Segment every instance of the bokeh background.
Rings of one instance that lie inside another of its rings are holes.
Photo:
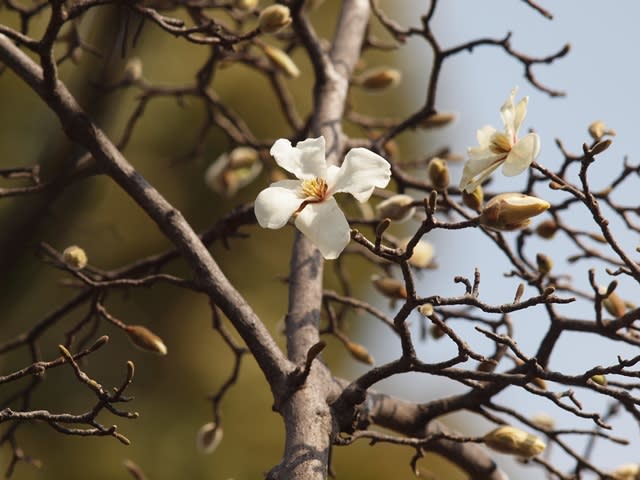
[[[232,356],[212,328],[207,298],[160,285],[151,288],[111,293],[107,302],[110,312],[126,322],[147,325],[164,339],[170,354],[161,358],[134,349],[119,330],[103,322],[97,332],[110,335],[110,343],[93,357],[86,370],[104,385],[116,385],[123,379],[126,359],[136,362],[132,409],[142,414],[137,421],[100,417],[105,424],[115,423],[133,442],[128,448],[109,438],[64,437],[44,425],[26,425],[17,436],[25,450],[44,461],[42,470],[19,464],[15,479],[129,478],[121,463],[128,458],[137,462],[150,479],[258,479],[281,458],[283,428],[279,416],[271,411],[271,393],[252,359],[245,360],[239,381],[223,402],[224,441],[212,456],[204,456],[195,449],[196,431],[211,418],[207,395],[217,389],[230,372]],[[457,123],[435,133],[413,132],[398,139],[401,159],[411,159],[447,146],[460,155],[475,142],[475,130],[487,123],[499,125],[498,109],[514,85],[531,100],[524,128],[535,128],[544,142],[540,162],[553,168],[562,160],[553,140],[560,137],[569,150],[579,152],[591,121],[602,118],[619,134],[593,171],[605,178],[619,170],[624,155],[637,156],[635,107],[639,104],[638,75],[634,46],[638,44],[636,23],[640,7],[632,0],[604,3],[593,0],[545,2],[555,18],[550,22],[522,2],[451,0],[441,3],[435,18],[436,32],[445,47],[486,35],[498,39],[513,30],[512,47],[536,57],[551,54],[570,41],[571,54],[553,65],[534,68],[540,82],[568,93],[566,98],[552,99],[526,83],[521,65],[496,48],[483,47],[445,63],[436,108],[458,113]],[[0,343],[16,336],[73,295],[74,291],[60,283],[66,276],[41,262],[35,253],[42,240],[61,250],[72,242],[86,248],[91,264],[103,269],[115,268],[170,247],[155,226],[108,178],[96,177],[61,191],[0,200]],[[233,147],[221,132],[212,130],[198,159],[183,159],[197,137],[205,112],[197,101],[153,100],[125,153],[131,163],[175,205],[198,231],[206,228],[235,206],[250,201],[269,181],[267,174],[229,200],[206,189],[202,173],[217,156]],[[55,118],[11,72],[0,75],[0,167],[41,164],[44,178],[62,172],[80,152],[67,142]],[[230,250],[216,243],[211,249],[215,259],[277,337],[287,303],[287,290],[279,278],[287,275],[292,229],[275,232],[245,227],[251,238],[232,240]],[[67,63],[60,72],[82,104],[109,134],[117,138],[134,107],[135,89],[106,94],[94,84],[117,80],[126,61],[119,54],[123,10],[104,8],[82,20],[81,31],[104,55],[99,59],[85,53],[78,66]],[[441,268],[419,275],[421,293],[459,294],[454,275],[471,276],[476,265],[482,270],[482,299],[496,304],[511,300],[515,286],[501,278],[507,266],[476,231],[430,234]],[[410,40],[399,52],[367,54],[364,59],[368,66],[389,65],[403,70],[402,86],[379,96],[355,92],[352,103],[363,112],[398,116],[415,110],[422,103],[431,58],[424,41]],[[244,67],[232,66],[217,76],[213,86],[222,99],[242,115],[258,137],[273,138],[289,134],[267,82]],[[126,55],[142,58],[146,80],[173,86],[190,80],[208,52],[174,39],[147,23],[138,42]],[[408,463],[413,452],[399,447],[361,444],[334,450],[334,468],[340,478],[413,478]],[[92,405],[93,397],[78,384],[69,368],[51,369],[33,401],[34,408],[81,413]],[[552,367],[577,373],[600,363],[613,363],[616,355],[633,356],[632,350],[577,335],[563,341],[552,359]],[[396,357],[399,349],[384,327],[366,316],[351,316],[348,334],[368,347],[378,364]],[[380,384],[381,389],[419,402],[460,391],[459,387],[443,379],[406,375]],[[514,316],[517,340],[526,353],[533,353],[546,325],[534,310]],[[552,412],[562,426],[575,425],[574,419],[512,388],[498,398],[502,403],[521,405],[523,413]],[[311,109],[311,69],[300,51],[292,55],[304,73],[299,79],[287,82],[304,115]],[[374,296],[368,281],[371,272],[361,260],[346,261],[357,294],[392,313],[389,303]],[[331,342],[323,357],[338,374],[351,379],[367,367],[356,364],[337,342]],[[381,2],[399,22],[417,26],[425,1]],[[620,448],[598,443],[595,457],[608,467],[633,460],[634,447]],[[82,309],[63,321],[42,343],[43,358],[54,358],[65,331],[86,312]],[[327,0],[311,15],[318,31],[329,39],[339,2]],[[436,361],[451,355],[453,345],[429,340],[419,346],[420,358]],[[483,434],[489,425],[461,413],[446,420],[470,434]],[[29,363],[28,353],[20,351],[0,358],[0,373],[8,373]],[[572,250],[560,239],[535,245],[558,261]],[[514,478],[539,478],[540,471],[526,472],[507,456],[495,456]],[[612,423],[638,446],[637,425],[621,419]],[[443,478],[463,478],[451,466],[438,462],[428,465]],[[486,343],[471,328],[456,324],[474,346],[481,350]],[[498,175],[492,186],[516,191],[523,179],[503,179]],[[577,284],[586,286],[586,263],[571,269]],[[603,400],[585,397],[585,407],[601,411],[607,406]],[[621,283],[620,294],[632,300],[638,287]],[[182,262],[170,263],[169,272],[189,276]],[[0,22],[16,26],[15,16],[0,10]],[[1,468],[8,464],[9,453],[6,447],[0,453]],[[0,386],[3,399],[19,385]],[[587,305],[574,305],[572,311],[588,315]],[[462,164],[452,166],[453,180],[458,180]],[[631,247],[638,239],[619,231]],[[552,457],[562,465],[569,465],[561,455]],[[395,232],[408,234],[415,223]],[[588,219],[576,212],[576,222]]]

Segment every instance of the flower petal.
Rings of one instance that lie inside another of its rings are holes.
[[[517,92],[517,88],[513,88],[507,100],[505,101],[500,110],[500,114],[505,128],[505,133],[511,138],[515,134],[515,130],[514,125],[516,117],[516,113],[514,103],[514,99]]]
[[[515,113],[514,124],[514,135],[517,137],[520,127],[526,115],[528,102],[529,97],[524,97],[518,103],[516,107]]]
[[[350,193],[360,202],[364,202],[368,200],[372,193],[375,187],[384,188],[389,183],[391,173],[389,164],[384,158],[365,148],[354,148],[347,153],[343,162],[340,168],[333,167],[328,168],[327,175],[327,180],[330,195],[340,192]]]
[[[480,148],[487,148],[490,144],[491,139],[497,131],[493,126],[487,125],[477,130],[476,134],[477,140]]]
[[[466,168],[469,163],[465,166],[459,188],[466,191],[468,193],[472,193],[476,188],[479,185],[495,171],[499,167],[502,162],[501,160],[488,164],[487,167],[479,171],[473,171]]]
[[[296,218],[295,223],[296,227],[319,249],[325,259],[336,259],[344,249],[350,240],[350,227],[344,215],[338,206],[334,198],[330,198],[323,203],[314,203],[306,205]]]
[[[528,168],[538,155],[540,150],[540,139],[538,135],[534,133],[529,133],[518,141],[513,147],[504,162],[502,171],[505,176],[514,176],[520,174]]]
[[[293,174],[300,179],[324,178],[326,174],[325,145],[325,140],[323,136],[316,138],[312,138],[299,142],[293,147],[288,139],[280,139],[275,142],[270,151],[279,166]]]
[[[269,187],[260,192],[254,203],[254,211],[259,224],[264,228],[277,229],[283,227],[288,221],[293,214],[305,200],[299,195],[299,191],[301,182],[297,180],[284,180],[274,183]]]

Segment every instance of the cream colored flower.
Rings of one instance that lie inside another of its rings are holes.
[[[297,228],[314,243],[326,259],[336,259],[350,241],[350,226],[334,198],[334,194],[342,192],[349,193],[362,203],[369,199],[375,187],[384,188],[388,183],[391,175],[389,163],[382,157],[364,148],[354,148],[349,151],[340,167],[327,165],[325,157],[325,140],[322,136],[301,141],[294,148],[288,139],[280,139],[275,142],[270,151],[278,165],[296,176],[298,180],[284,180],[276,182],[261,192],[256,199],[254,209],[259,224],[264,228],[277,229],[282,227],[293,217]]]
[[[513,101],[517,91],[515,87],[499,111],[504,125],[504,132],[500,132],[492,126],[487,125],[477,131],[477,138],[479,146],[468,148],[468,160],[464,167],[460,188],[470,193],[496,170],[502,164],[502,173],[506,176],[515,176],[525,171],[538,156],[540,149],[540,137],[534,133],[530,133],[519,139],[518,134],[527,109],[528,97],[524,97],[516,106]]]

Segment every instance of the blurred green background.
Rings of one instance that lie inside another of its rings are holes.
[[[45,479],[130,478],[121,464],[125,458],[135,460],[150,479],[185,478],[197,479],[258,478],[279,461],[283,446],[283,427],[280,417],[271,411],[271,395],[263,376],[249,357],[243,364],[239,381],[223,401],[224,440],[214,455],[201,455],[195,448],[196,432],[211,416],[207,395],[216,390],[231,372],[233,356],[212,328],[207,298],[161,284],[151,288],[114,291],[105,302],[110,312],[127,323],[146,325],[163,338],[170,353],[162,358],[134,349],[121,331],[102,321],[95,335],[110,335],[111,342],[92,357],[85,370],[105,386],[116,386],[124,377],[126,360],[134,361],[137,375],[129,391],[136,399],[125,407],[141,413],[138,420],[127,420],[104,414],[98,419],[105,425],[115,424],[133,443],[127,448],[112,438],[86,438],[63,436],[43,424],[23,425],[16,436],[25,452],[44,461],[41,470],[19,463],[14,479]],[[73,289],[62,284],[67,275],[43,263],[36,255],[39,243],[45,241],[60,250],[73,243],[85,248],[92,266],[108,270],[167,249],[169,244],[142,211],[107,177],[93,177],[64,189],[30,196],[0,199],[0,303],[2,310],[0,344],[16,336],[75,294]],[[205,169],[218,155],[233,148],[223,133],[213,128],[206,140],[200,157],[183,160],[195,141],[206,113],[199,102],[187,98],[182,106],[173,99],[152,100],[124,153],[130,162],[181,212],[198,232],[210,226],[233,207],[252,200],[270,182],[267,173],[229,200],[209,191],[202,180]],[[120,54],[125,16],[124,9],[101,8],[81,19],[80,32],[103,56],[97,57],[85,52],[76,66],[66,61],[59,74],[92,117],[113,138],[118,138],[139,94],[136,88],[107,93],[95,85],[117,81],[129,57],[142,58],[145,78],[153,84],[174,85],[189,81],[206,57],[208,50],[173,38],[147,22],[136,45],[127,47],[125,59]],[[44,180],[62,173],[81,152],[67,141],[58,123],[40,99],[7,70],[0,77],[0,168],[40,164]],[[293,229],[269,232],[246,226],[250,239],[232,239],[230,250],[217,243],[211,248],[216,261],[282,343],[279,326],[287,305],[287,288],[278,278],[287,275]],[[268,139],[291,135],[266,81],[243,66],[232,66],[217,74],[213,87],[223,101],[242,115],[258,138]],[[413,478],[408,465],[412,451],[386,445],[368,446],[365,442],[334,450],[333,467],[339,478]],[[49,370],[30,407],[58,412],[82,413],[93,405],[93,396],[74,377],[70,368]],[[352,99],[361,111],[388,115],[408,112],[410,100],[401,88],[371,99],[359,92]],[[311,103],[312,71],[301,51],[292,55],[303,71],[301,78],[287,81],[302,115],[307,116]],[[45,336],[41,344],[43,359],[54,359],[65,332],[87,311],[84,306],[68,316]],[[338,375],[353,376],[353,361],[336,342],[331,342],[323,357]],[[319,32],[329,39],[339,2],[328,2],[311,16]],[[351,259],[346,263],[358,294],[366,293],[369,271],[363,262]],[[27,350],[21,349],[0,357],[1,373],[8,373],[31,363]],[[398,55],[377,53],[364,56],[369,65],[398,65]],[[370,317],[351,317],[349,333],[357,342]],[[190,272],[177,260],[166,271],[189,278]],[[3,399],[29,379],[1,386]],[[15,15],[2,11],[0,22],[17,28]],[[3,469],[10,459],[7,445],[0,455]],[[450,468],[444,478],[457,478]],[[129,16],[130,30],[138,19]],[[34,33],[43,26],[35,22]],[[21,183],[3,181],[4,186]]]

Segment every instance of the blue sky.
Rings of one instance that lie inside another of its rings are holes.
[[[559,137],[569,151],[580,152],[582,144],[591,141],[586,129],[592,121],[601,119],[617,131],[612,147],[600,157],[592,172],[595,186],[619,171],[626,154],[633,163],[640,160],[635,110],[640,103],[638,63],[635,49],[640,43],[637,21],[640,16],[640,3],[632,1],[603,2],[592,0],[540,1],[555,17],[550,21],[520,1],[492,0],[486,1],[449,0],[440,3],[436,15],[436,33],[445,48],[479,37],[501,38],[512,30],[512,47],[531,56],[544,56],[555,52],[567,43],[571,44],[570,54],[551,65],[537,65],[533,72],[544,85],[568,92],[566,97],[554,99],[530,85],[524,77],[522,66],[497,48],[483,47],[457,57],[444,65],[436,106],[440,111],[457,111],[458,121],[436,136],[426,134],[420,139],[426,153],[446,144],[461,155],[475,143],[476,130],[487,123],[500,127],[499,108],[515,85],[519,87],[519,96],[529,95],[529,112],[522,128],[536,130],[542,139],[542,150],[538,161],[553,169],[563,160],[554,142]],[[460,286],[453,283],[454,275],[472,276],[474,266],[482,272],[481,295],[486,302],[501,303],[512,301],[516,284],[503,279],[502,274],[509,267],[478,232],[452,233],[443,232],[431,236],[443,268],[420,276],[420,294],[461,294]],[[593,366],[615,363],[617,354],[627,358],[637,355],[637,350],[584,335],[563,336],[551,361],[551,368],[577,374]],[[636,462],[639,440],[637,424],[623,415],[613,421],[615,435],[628,437],[636,446],[622,448],[606,442],[599,442],[594,457],[598,463],[610,469],[622,463]],[[511,389],[496,399],[507,406],[517,404],[524,413],[548,412],[557,418],[559,428],[591,428],[593,424],[564,413],[545,400]],[[415,105],[423,100],[429,56],[424,42],[412,41],[405,50],[404,84],[415,94]],[[532,355],[548,323],[542,310],[533,310],[513,316],[518,344],[526,352]],[[409,397],[419,401],[462,389],[444,380],[434,382],[422,376],[388,381],[382,388],[407,388]],[[566,268],[577,284],[587,287],[587,268],[597,265],[584,262],[570,268],[560,260],[573,252],[568,242],[558,239],[552,242],[536,241],[531,254],[541,251],[553,257],[557,268]],[[373,354],[379,363],[390,360],[398,354],[383,326],[371,342]],[[455,353],[452,343],[445,341],[420,344],[420,357],[428,361],[439,361]],[[400,22],[416,24],[426,2],[406,2],[407,12],[393,13]],[[525,177],[506,179],[498,173],[493,188],[516,191],[522,187]],[[480,350],[489,344],[474,330],[457,322],[466,339]],[[586,410],[603,411],[608,403],[577,390]],[[622,280],[618,292],[625,298],[637,299],[638,286]],[[587,318],[591,313],[586,305],[574,304],[563,312]],[[620,230],[621,237],[631,252],[638,242],[637,235]],[[631,205],[635,200],[635,188],[626,188],[618,198]],[[580,227],[587,228],[588,215],[576,210],[574,219]],[[574,465],[556,452],[551,452],[552,458],[565,468]],[[612,279],[598,265],[597,277],[604,286]],[[487,428],[487,424],[479,422],[471,427],[473,433],[482,434]],[[539,470],[527,474],[520,472],[516,477],[539,478]],[[497,456],[512,468],[520,468],[507,457]],[[574,436],[566,439],[581,446],[584,440]],[[460,169],[452,172],[453,182],[459,181]],[[577,179],[577,169],[572,169],[568,177]],[[559,385],[549,385],[553,391],[565,390]],[[540,190],[537,194],[553,196],[553,192]]]

